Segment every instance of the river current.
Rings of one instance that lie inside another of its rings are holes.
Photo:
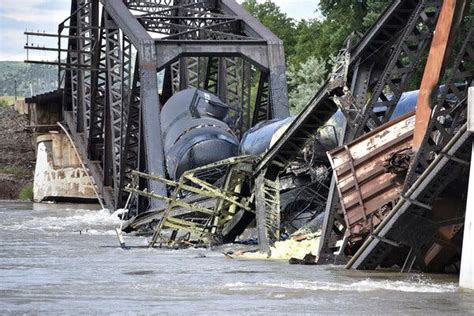
[[[128,314],[329,314],[373,315],[388,314],[474,314],[474,293],[459,290],[457,276],[350,271],[338,266],[309,266],[293,265],[280,261],[230,259],[222,254],[225,248],[176,250],[148,249],[146,237],[125,236],[126,244],[132,247],[127,251],[120,248],[114,230],[121,222],[108,212],[89,205],[51,205],[11,202],[0,202],[0,314]]]

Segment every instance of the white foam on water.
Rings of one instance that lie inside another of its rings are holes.
[[[98,210],[74,209],[75,210],[68,209],[56,212],[52,215],[46,216],[40,213],[35,217],[8,223],[3,228],[10,230],[42,230],[48,232],[74,232],[88,234],[114,234],[113,229],[120,224],[120,220],[116,215],[112,214],[106,209]]]
[[[243,291],[270,288],[276,288],[300,290],[325,291],[338,291],[342,292],[347,291],[352,291],[365,292],[383,290],[404,292],[425,293],[446,293],[457,292],[459,288],[456,283],[450,283],[436,284],[429,281],[420,280],[416,281],[394,281],[386,280],[382,281],[367,279],[356,282],[344,284],[344,283],[327,282],[319,281],[297,281],[277,282],[248,283],[240,282],[226,284],[223,286],[236,291]]]

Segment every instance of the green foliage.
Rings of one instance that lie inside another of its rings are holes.
[[[367,9],[367,13],[364,18],[363,21],[363,25],[364,29],[367,29],[371,27],[376,21],[379,16],[385,9],[389,4],[391,2],[388,0],[367,0],[366,3]]]
[[[293,65],[297,67],[305,62],[308,58],[313,57],[318,57],[324,59],[321,49],[321,41],[320,43],[322,29],[321,27],[322,23],[318,20],[301,20],[297,25],[295,32],[296,35],[295,54],[290,61]]]
[[[0,106],[10,106],[15,104],[15,96],[0,96]],[[18,100],[20,100],[24,99],[24,97],[17,97]]]
[[[21,62],[5,61],[0,61],[0,96],[15,96],[15,80],[16,82],[17,90],[16,92],[18,96],[29,96],[46,92],[57,89],[57,68],[53,66],[36,64],[29,64]]]
[[[366,1],[342,0],[320,0],[320,9],[322,14],[325,18],[321,26],[323,35],[320,41],[321,41],[323,57],[327,58],[330,54],[334,54],[342,47],[345,40],[352,32],[362,32],[364,31],[362,22],[367,13]]]
[[[33,185],[31,184],[27,184],[21,189],[18,198],[21,200],[32,200],[33,198]]]
[[[324,19],[321,26],[323,35],[321,41],[323,58],[335,53],[342,47],[345,40],[352,32],[363,33],[374,24],[378,17],[388,5],[391,2],[388,0],[320,0],[320,9]]]
[[[0,98],[0,107],[5,106],[11,105],[7,100],[6,98]]]
[[[266,1],[262,3],[258,3],[257,0],[246,0],[241,4],[244,8],[283,41],[285,52],[287,59],[294,55],[294,49],[297,38],[294,31],[296,27],[295,19],[290,18],[284,13],[280,9],[276,4],[271,1]]]
[[[289,92],[290,113],[293,115],[299,114],[306,105],[309,102],[315,91],[321,87],[326,77],[326,71],[327,63],[320,58],[313,57],[311,57],[305,62],[297,67],[291,64],[287,72],[289,86],[293,87]]]
[[[242,3],[245,9],[282,40],[284,44],[288,74],[290,109],[292,114],[299,113],[309,99],[321,85],[330,70],[330,58],[342,48],[345,40],[353,32],[363,33],[373,24],[390,2],[389,0],[320,0],[320,12],[321,18],[315,19],[296,21],[283,13],[277,5],[271,1],[259,3],[255,0],[246,0]]]

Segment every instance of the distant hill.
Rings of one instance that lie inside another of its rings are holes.
[[[15,96],[15,79],[17,82],[17,95],[20,96],[27,97],[57,89],[57,67],[48,65],[31,64],[13,61],[0,61],[0,96]]]

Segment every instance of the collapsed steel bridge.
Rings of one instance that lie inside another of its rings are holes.
[[[318,132],[338,110],[346,116],[343,137],[339,139],[340,150],[331,151],[329,155],[333,162],[343,155],[350,157],[342,166],[333,166],[334,173],[324,194],[326,202],[318,262],[335,262],[337,256],[352,256],[348,268],[371,269],[401,260],[401,271],[408,271],[415,267],[432,271],[440,270],[459,254],[459,236],[462,226],[463,214],[448,207],[446,216],[436,219],[432,209],[440,195],[448,201],[462,200],[463,183],[455,183],[461,195],[448,191],[449,185],[463,174],[468,163],[470,134],[465,130],[467,90],[472,85],[473,32],[470,15],[470,1],[436,0],[394,0],[362,38],[352,34],[338,55],[332,74],[278,141],[261,157],[243,157],[216,164],[228,168],[224,183],[217,186],[207,183],[195,173],[207,167],[188,172],[177,182],[166,180],[159,114],[161,105],[175,93],[188,87],[199,87],[217,94],[221,99],[242,113],[234,126],[240,135],[258,122],[288,116],[288,108],[282,43],[233,1],[73,1],[69,18],[59,26],[58,39],[68,39],[68,49],[58,48],[58,66],[65,71],[63,98],[63,117],[108,206],[115,209],[125,205],[127,192],[142,196],[140,209],[161,210],[146,214],[136,222],[136,226],[162,217],[153,237],[153,245],[164,227],[205,231],[234,230],[224,225],[238,221],[237,210],[256,215],[261,250],[267,252],[279,237],[280,179],[317,136]],[[407,116],[390,123],[400,99],[425,64],[427,58],[418,101],[415,126],[400,137],[357,160],[352,157],[351,146],[378,137],[401,122],[407,127],[413,121]],[[405,161],[407,165],[392,176],[384,177],[390,170],[380,166],[358,178],[358,169],[376,156],[383,161]],[[168,186],[214,198],[218,203],[196,204],[194,198],[180,200],[176,194],[168,198]],[[192,208],[213,217],[197,224],[183,219],[173,211]],[[382,177],[386,180],[383,187],[375,187],[370,181]],[[342,187],[341,180],[347,173],[353,178]],[[247,183],[248,192],[240,192],[243,181]],[[254,99],[250,90],[254,84],[258,87]],[[157,73],[162,75],[162,86],[158,86]],[[348,192],[357,198],[347,203]],[[61,57],[63,52],[68,53],[65,62]]]
[[[72,0],[70,16],[58,26],[58,34],[26,32],[28,40],[25,50],[57,51],[57,62],[28,60],[26,62],[59,65],[59,85],[62,90],[63,118],[108,208],[113,209],[122,207],[125,202],[124,187],[131,182],[131,170],[138,170],[165,177],[165,164],[160,123],[160,108],[175,92],[191,87],[202,88],[214,93],[241,114],[235,123],[239,134],[263,120],[289,116],[283,45],[281,41],[238,5],[235,1],[165,0],[132,1],[110,0]],[[59,47],[39,47],[28,44],[36,37],[57,37]],[[149,182],[150,190],[162,195],[167,195],[165,185],[155,182]],[[251,84],[258,86],[256,94],[251,96]],[[159,87],[157,73],[162,79]]]

